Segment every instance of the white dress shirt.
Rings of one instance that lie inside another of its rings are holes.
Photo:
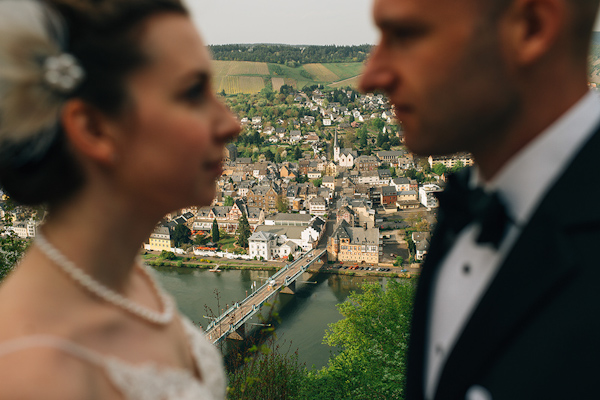
[[[504,202],[508,214],[512,221],[498,250],[491,245],[475,243],[481,226],[472,222],[460,232],[454,245],[441,262],[441,266],[433,280],[433,293],[430,305],[426,339],[424,391],[426,399],[433,400],[441,372],[448,356],[470,316],[529,219],[547,192],[594,132],[600,121],[600,95],[590,91],[566,113],[545,131],[509,160],[492,181],[483,183],[476,168],[469,183],[472,187],[481,186],[486,190],[496,190]]]

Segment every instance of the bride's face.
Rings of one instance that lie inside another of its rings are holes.
[[[190,205],[209,206],[215,194],[215,182],[222,172],[221,162],[225,145],[240,132],[239,122],[217,97],[211,84],[212,73],[209,53],[191,20],[187,17],[174,14],[163,14],[150,18],[143,31],[142,47],[151,59],[148,65],[132,75],[128,82],[128,90],[132,99],[131,116],[122,125],[121,162],[118,171],[121,188],[137,199],[143,201],[140,207],[156,207],[165,212]]]

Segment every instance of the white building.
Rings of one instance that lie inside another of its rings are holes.
[[[354,167],[354,163],[356,158],[358,157],[357,152],[347,148],[345,148],[340,151],[339,160],[339,165],[343,167],[346,167],[350,169]]]
[[[273,258],[272,250],[276,247],[277,243],[277,236],[269,232],[255,232],[250,236],[249,241],[249,253],[250,257],[262,258],[266,260],[272,260]]]
[[[319,217],[314,217],[308,225],[299,226],[289,225],[262,225],[257,227],[255,232],[249,239],[249,253],[251,257],[262,257],[268,260],[278,257],[284,257],[291,253],[293,254],[297,251],[301,251],[305,252],[315,248],[325,231],[325,221]]]
[[[309,210],[310,214],[314,215],[321,216],[327,213],[327,203],[325,199],[319,196],[318,196],[309,200]]]
[[[397,191],[400,192],[405,191],[409,191],[410,189],[410,182],[408,178],[404,177],[398,177],[393,179],[391,185],[395,186]]]
[[[432,184],[427,184],[419,187],[419,200],[425,207],[429,208],[435,208],[440,207],[436,196],[435,195],[436,192],[441,192],[442,190],[438,185]]]
[[[375,171],[364,171],[360,173],[357,180],[359,184],[375,185],[379,184],[379,174],[377,170],[373,170]]]
[[[285,235],[281,236],[267,231],[262,231],[260,232],[255,232],[249,239],[249,254],[251,258],[270,260],[287,257],[291,254],[294,255],[301,249],[296,242],[287,239]]]
[[[28,238],[32,238],[36,236],[37,228],[39,223],[33,220],[31,220],[24,222],[18,222],[14,224],[10,229],[15,232],[19,237],[24,239]]]

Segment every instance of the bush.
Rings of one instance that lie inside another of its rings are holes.
[[[172,252],[170,251],[163,250],[159,256],[158,257],[159,259],[168,260],[174,260],[178,257]]]
[[[280,351],[279,346],[274,345],[272,338],[267,345],[254,346],[250,349],[251,357],[244,358],[240,353],[234,363],[239,364],[236,369],[234,365],[235,372],[229,374],[228,400],[255,399],[283,400],[295,398],[306,375],[305,365],[299,363],[297,352],[289,355],[289,349],[285,352]]]

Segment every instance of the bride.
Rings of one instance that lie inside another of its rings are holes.
[[[192,205],[209,205],[215,193],[215,180],[220,176],[223,146],[240,132],[238,122],[214,94],[211,85],[210,56],[180,0],[4,0],[0,2],[0,185],[15,201],[28,205],[47,204],[49,212],[44,225],[19,265],[0,287],[0,399],[225,399],[225,381],[220,355],[176,308],[137,259],[141,244],[149,237],[159,219],[169,211]]]

